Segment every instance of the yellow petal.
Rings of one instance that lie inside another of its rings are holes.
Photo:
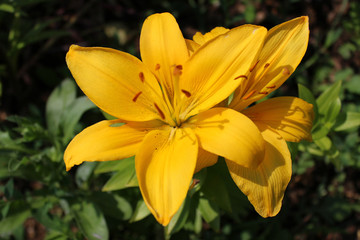
[[[195,169],[198,150],[198,145],[197,140],[193,132],[189,129],[185,130],[180,128],[179,129],[168,127],[168,129],[151,131],[145,138],[135,159],[136,170],[140,188],[145,202],[152,213],[159,223],[166,226],[179,208],[186,196]]]
[[[142,61],[146,64],[153,73],[158,76],[158,78],[163,87],[167,92],[169,96],[173,96],[174,87],[173,84],[173,76],[174,66],[183,64],[189,57],[188,49],[185,40],[175,19],[170,13],[162,13],[160,14],[153,14],[146,19],[143,25],[140,38],[140,49]]]
[[[105,161],[118,160],[135,155],[144,137],[150,129],[160,126],[160,122],[142,123],[130,123],[117,127],[113,124],[118,124],[120,120],[112,120],[110,121],[102,121],[91,126],[85,129],[77,135],[75,137],[69,144],[66,149],[64,155],[64,161],[66,166],[66,170],[70,170],[74,165],[78,165],[85,161]]]
[[[309,36],[309,28],[308,17],[299,17],[276,26],[268,31],[265,41],[264,46],[259,55],[257,63],[249,76],[249,81],[238,89],[230,106],[236,110],[240,111],[253,102],[258,100],[280,87],[295,70],[303,57],[307,49]]]
[[[264,141],[258,129],[252,121],[244,115],[231,109],[225,108],[213,108],[191,118],[188,123],[184,124],[184,127],[192,127],[198,138],[200,146],[205,150],[214,154],[222,156],[245,167],[256,168],[260,163],[263,157],[264,151]]]
[[[285,140],[275,132],[268,129],[261,132],[265,140],[265,155],[263,160],[257,169],[250,169],[239,165],[231,161],[226,160],[226,162],[232,178],[241,191],[245,194],[258,213],[263,217],[268,217],[275,216],[280,211],[285,190],[290,180],[292,172],[291,166],[291,157]]]
[[[160,118],[154,105],[155,101],[159,106],[161,101],[161,90],[154,76],[140,60],[126,53],[118,51],[113,49],[96,47],[83,47],[72,45],[69,50],[66,56],[67,65],[80,88],[96,105],[106,112],[118,118],[130,121],[145,121]]]
[[[211,166],[217,163],[218,157],[218,156],[205,150],[201,148],[199,148],[198,154],[198,158],[196,164],[195,173],[198,172],[204,168]]]
[[[300,98],[290,97],[278,97],[269,99],[244,110],[243,113],[246,115],[258,125],[263,124],[269,126],[274,129],[287,141],[298,142],[304,139],[311,141],[311,132],[314,116],[313,105],[306,102]]]
[[[187,116],[191,116],[212,107],[226,98],[233,92],[240,83],[246,79],[244,78],[257,55],[258,51],[262,45],[267,31],[265,28],[251,25],[243,25],[225,33],[206,43],[202,46],[193,54],[188,62],[184,66],[183,74],[180,79],[180,89],[187,91],[191,95],[188,99],[182,110]]]
[[[202,45],[211,40],[219,36],[220,35],[227,33],[230,30],[223,27],[216,27],[209,32],[205,34],[204,35],[199,32],[196,33],[193,37],[194,42],[200,45]]]
[[[193,41],[188,39],[184,39],[186,40],[186,44],[189,52],[189,56],[191,56],[200,46],[200,45]]]

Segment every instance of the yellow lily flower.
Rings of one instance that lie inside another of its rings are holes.
[[[87,96],[102,110],[118,118],[117,120],[102,121],[85,129],[72,140],[65,151],[64,158],[67,170],[85,161],[106,161],[123,159],[135,155],[135,166],[140,189],[146,204],[158,222],[165,226],[176,212],[185,198],[194,172],[216,163],[218,154],[247,169],[256,169],[264,157],[266,143],[261,133],[253,121],[242,113],[229,108],[214,107],[229,96],[246,79],[245,75],[256,62],[259,51],[263,45],[267,32],[263,26],[245,25],[233,29],[199,46],[191,40],[185,40],[174,17],[168,13],[150,15],[143,24],[140,39],[141,61],[135,57],[123,52],[107,48],[71,46],[66,57],[67,64],[78,85]],[[125,122],[121,127],[115,124]]]
[[[243,114],[253,121],[261,133],[265,144],[265,153],[256,169],[250,169],[240,165],[230,159],[225,159],[232,178],[239,188],[248,198],[258,213],[264,217],[275,216],[280,210],[285,190],[290,180],[292,172],[291,158],[286,141],[298,142],[303,139],[311,140],[311,132],[314,115],[312,105],[296,97],[275,97],[249,107],[249,105],[271,93],[282,85],[294,71],[303,57],[307,48],[309,35],[308,17],[299,17],[276,26],[269,30],[262,49],[255,63],[243,77],[248,80],[242,82],[236,91],[229,107]],[[230,30],[223,28],[217,28],[204,35],[198,33],[193,37],[194,42],[189,41],[188,45],[191,45],[194,52],[203,44]]]

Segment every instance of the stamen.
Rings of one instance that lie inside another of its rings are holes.
[[[141,72],[139,73],[139,77],[142,83],[144,83],[145,77],[144,78],[144,74],[145,73]]]
[[[258,93],[261,94],[265,94],[265,95],[269,93],[270,92],[264,91]]]
[[[285,67],[284,66],[282,73],[284,75],[290,75],[290,72],[289,68]]]
[[[182,65],[176,65],[174,69],[173,74],[175,76],[180,76],[182,73],[182,69],[183,69]]]
[[[269,65],[271,64],[267,63],[264,65],[264,69],[268,67],[269,67]]]
[[[158,71],[160,68],[160,64],[156,64],[155,69],[155,71]]]
[[[268,86],[265,88],[272,89],[276,87],[276,85],[270,85],[272,86]]]
[[[137,93],[132,100],[134,102],[136,102],[138,98],[142,93],[141,91]]]
[[[257,90],[252,90],[252,91],[247,94],[247,95],[242,98],[244,100],[246,100],[252,96],[256,91]]]
[[[158,112],[160,116],[163,120],[165,120],[165,116],[163,112],[158,106],[155,102],[154,105]]]
[[[255,66],[252,66],[249,70],[251,73],[253,71],[256,66],[259,62],[261,60],[259,60],[253,65]]]
[[[247,77],[246,75],[240,75],[234,78],[234,80],[236,80],[240,78],[245,78],[246,81]]]
[[[191,95],[191,93],[183,89],[180,90],[185,94],[185,96],[189,98]]]

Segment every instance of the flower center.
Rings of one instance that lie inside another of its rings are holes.
[[[173,127],[179,127],[186,120],[186,116],[189,108],[187,100],[192,96],[191,92],[185,89],[180,89],[180,76],[182,75],[183,65],[174,65],[170,66],[171,70],[172,77],[171,86],[168,86],[170,81],[161,81],[161,75],[159,71],[161,68],[161,64],[156,64],[154,70],[155,68],[155,76],[160,86],[162,93],[160,97],[156,90],[146,81],[143,71],[139,73],[139,78],[142,83],[146,84],[146,88],[153,92],[157,97],[157,102],[152,102],[152,100],[148,99],[149,102],[151,102],[149,108],[157,113],[162,121]],[[136,102],[143,93],[141,90],[134,95],[132,99],[133,102]]]

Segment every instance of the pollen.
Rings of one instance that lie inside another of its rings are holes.
[[[267,63],[264,65],[264,69],[266,69],[268,66],[269,68],[269,65],[271,64]]]
[[[138,98],[142,93],[141,91],[139,92],[133,97],[132,101],[135,102],[136,102]]]
[[[181,93],[182,91],[185,95],[185,96],[189,98],[191,95],[191,93],[190,92],[183,89],[181,89]]]
[[[155,71],[158,71],[160,68],[160,64],[156,64],[155,67]]]
[[[161,119],[165,120],[165,116],[163,112],[158,106],[155,102],[154,105],[159,114],[161,118]]]
[[[264,91],[258,93],[260,94],[264,94],[265,95],[269,93],[270,92]]]
[[[276,87],[276,85],[270,85],[272,86],[268,86],[265,88],[272,89]]]
[[[176,65],[174,69],[173,74],[175,76],[180,76],[182,73],[182,69],[183,69],[182,65]]]
[[[145,77],[143,72],[140,72],[139,75],[139,77],[142,83],[144,83]]]
[[[235,76],[234,80],[241,79],[239,78],[244,78],[246,81],[247,77],[246,75],[240,75],[236,77]]]
[[[253,71],[259,62],[261,60],[258,60],[249,70],[251,73]]]
[[[253,90],[250,92],[241,99],[246,100],[252,96],[256,91],[257,90]]]

